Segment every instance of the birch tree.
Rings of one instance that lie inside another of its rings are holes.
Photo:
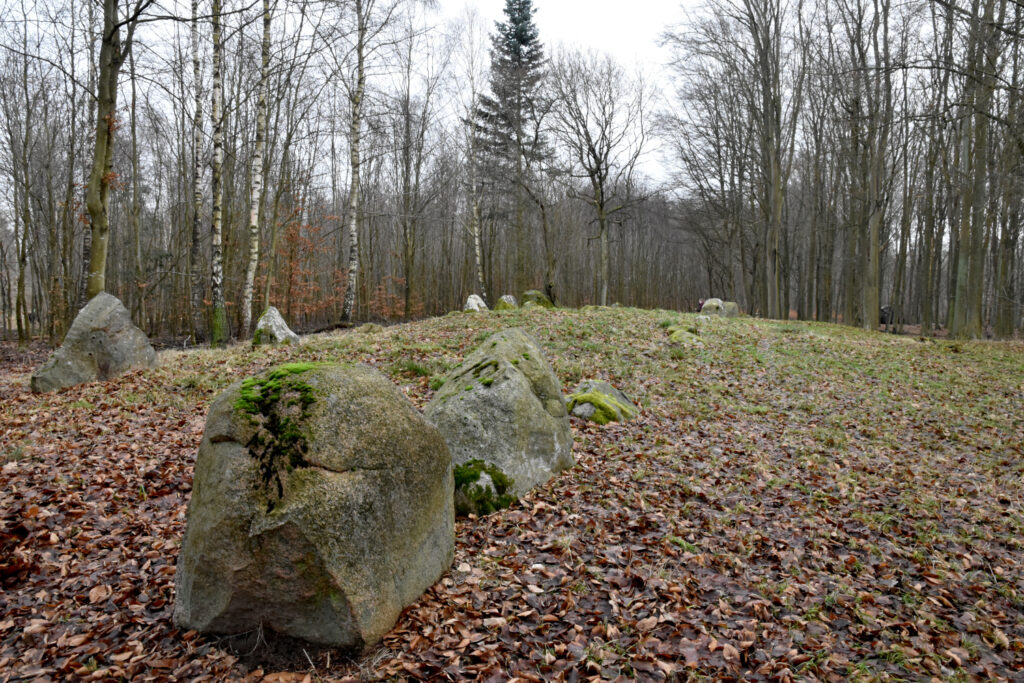
[[[191,168],[192,177],[191,234],[189,259],[190,271],[190,313],[191,335],[194,343],[198,340],[199,320],[203,307],[204,279],[202,269],[202,211],[203,201],[202,178],[202,156],[203,126],[202,83],[199,50],[199,29],[198,10],[199,0],[192,0],[191,5],[190,38],[192,72],[193,78],[193,115],[191,124],[192,145]]]
[[[351,10],[354,22],[351,49],[347,56],[348,77],[345,81],[349,103],[349,165],[350,181],[347,205],[349,252],[347,262],[346,287],[341,317],[343,323],[351,323],[354,313],[360,268],[359,249],[360,202],[362,159],[361,151],[363,122],[367,80],[367,62],[382,45],[385,32],[392,24],[400,7],[407,0],[351,0]]]
[[[211,295],[212,305],[210,328],[210,339],[212,346],[225,346],[229,335],[224,293],[223,252],[223,229],[222,220],[223,204],[222,181],[224,147],[223,138],[223,78],[222,67],[223,53],[221,21],[222,17],[222,0],[212,0],[211,13],[213,58],[212,71],[212,93],[211,118],[213,129],[212,192],[211,243],[212,249]]]
[[[252,319],[253,294],[256,270],[259,262],[260,240],[260,218],[264,195],[263,162],[267,123],[267,117],[271,30],[271,14],[269,0],[263,0],[263,29],[261,45],[261,70],[257,109],[257,127],[252,167],[249,225],[249,257],[246,267],[241,306],[241,335],[249,335]]]
[[[463,138],[468,179],[468,211],[466,217],[466,227],[472,246],[476,290],[484,301],[488,301],[486,282],[484,270],[481,219],[479,175],[479,160],[480,152],[474,116],[486,69],[483,47],[486,38],[481,27],[479,15],[475,10],[468,9],[454,29],[459,41],[457,64],[457,78],[462,86],[460,90]]]

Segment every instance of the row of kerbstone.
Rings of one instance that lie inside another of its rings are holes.
[[[538,290],[528,290],[522,294],[522,307],[527,308],[531,307],[554,308],[554,304],[548,296]],[[490,309],[481,296],[474,294],[469,295],[463,308],[463,312],[482,312]],[[507,294],[500,297],[493,310],[499,311],[516,309],[520,307],[514,295]]]
[[[156,367],[157,354],[144,332],[134,324],[128,311],[120,300],[103,291],[91,299],[76,316],[63,342],[30,377],[30,388],[35,392],[47,392],[94,381],[106,381],[134,369]],[[300,339],[287,325],[276,308],[270,306],[258,322],[252,343],[297,343]]]
[[[175,621],[181,626],[213,633],[237,634],[262,628],[321,644],[360,649],[377,641],[391,628],[403,608],[415,600],[449,568],[454,554],[454,508],[482,514],[503,506],[573,465],[572,436],[560,385],[538,342],[518,328],[495,333],[451,374],[421,416],[400,391],[376,370],[360,365],[297,363],[281,366],[230,386],[211,406],[195,466],[193,490],[176,576]],[[33,389],[44,390],[110,377],[132,368],[154,366],[156,354],[118,299],[104,294],[93,299],[77,317],[63,345],[33,377]],[[570,397],[569,411],[599,422],[634,417],[637,408],[609,385],[585,384]],[[298,339],[272,307],[260,318],[254,343],[294,343]]]
[[[178,567],[175,619],[180,626],[215,633],[239,633],[263,627],[321,644],[360,649],[375,642],[391,628],[402,609],[433,584],[450,565],[454,550],[454,507],[481,513],[506,504],[574,464],[568,412],[555,375],[536,340],[519,328],[494,333],[453,371],[420,416],[400,391],[378,372],[362,365],[288,364],[230,387],[212,406],[196,465],[193,495]]]

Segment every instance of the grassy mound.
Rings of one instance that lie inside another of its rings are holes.
[[[786,676],[834,680],[1015,678],[1024,667],[1024,418],[1024,344],[919,340],[822,324],[739,320],[700,327],[700,346],[671,343],[670,329],[696,325],[695,316],[673,312],[594,308],[508,311],[499,316],[449,316],[365,334],[346,332],[307,337],[301,346],[163,353],[160,368],[53,394],[32,395],[24,362],[0,374],[0,667],[17,677],[95,678],[242,678],[259,666],[308,672],[317,680],[511,676],[547,680],[562,676],[758,680]],[[175,549],[181,538],[194,458],[209,403],[229,383],[280,363],[365,362],[382,369],[422,408],[441,378],[497,328],[522,326],[542,344],[565,390],[595,375],[623,388],[646,409],[636,421],[602,427],[574,419],[576,466],[512,507],[479,519],[458,522],[455,568],[405,614],[377,651],[355,660],[321,651],[291,661],[265,645],[232,652],[224,641],[176,632],[170,624]]]

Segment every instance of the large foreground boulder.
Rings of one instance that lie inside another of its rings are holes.
[[[133,324],[129,313],[119,299],[107,293],[100,293],[88,302],[75,318],[62,344],[31,377],[31,389],[35,392],[45,392],[93,381],[110,379],[132,369],[154,367],[156,363],[156,354],[144,332]]]
[[[425,415],[442,433],[452,454],[453,462],[459,466],[479,459],[510,479],[512,492],[518,497],[547,481],[555,474],[573,465],[571,428],[557,378],[537,342],[521,329],[515,328],[493,334],[447,377],[444,384],[426,408]]]
[[[300,340],[299,336],[291,330],[276,307],[270,305],[259,319],[253,337],[253,345],[271,345],[298,344]]]
[[[215,633],[236,634],[262,628],[319,644],[355,649],[372,645],[391,629],[403,608],[418,598],[452,564],[454,548],[453,478],[450,454],[440,434],[420,416],[403,394],[377,371],[366,366],[290,364],[233,385],[212,404],[195,466],[194,487],[177,569],[174,620],[180,627]]]

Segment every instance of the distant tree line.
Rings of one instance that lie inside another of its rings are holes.
[[[673,151],[678,183],[689,190],[687,201],[694,216],[687,228],[699,236],[711,290],[727,292],[755,312],[778,318],[794,310],[801,319],[834,320],[876,329],[883,306],[896,324],[919,323],[926,335],[942,325],[956,337],[1011,336],[1020,329],[1024,289],[1021,233],[1024,178],[1024,123],[1021,119],[1022,4],[1008,0],[929,1],[894,3],[889,0],[710,0],[704,12],[664,34],[675,55],[676,107],[662,118]]]
[[[664,33],[674,55],[668,74],[634,74],[605,55],[546,44],[536,27],[532,0],[505,0],[503,20],[489,29],[470,10],[454,25],[442,25],[424,0],[178,0],[3,0],[0,112],[0,335],[25,343],[36,333],[57,344],[85,299],[104,288],[122,299],[145,331],[160,338],[218,343],[251,335],[254,318],[271,303],[299,330],[355,320],[397,320],[448,312],[476,292],[492,304],[502,295],[539,287],[562,305],[621,304],[689,310],[705,295],[734,299],[752,314],[879,326],[879,309],[890,306],[896,325],[921,324],[924,334],[943,326],[959,337],[1010,336],[1021,329],[1024,276],[1021,271],[1022,128],[1020,113],[1021,4],[1007,0],[892,3],[888,0],[714,0]],[[668,179],[646,175],[656,137],[664,149]],[[655,85],[671,75],[675,92],[659,101]]]

